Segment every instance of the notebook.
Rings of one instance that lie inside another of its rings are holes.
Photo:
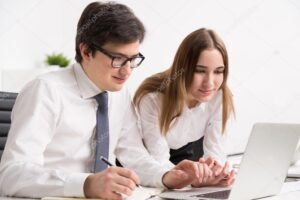
[[[287,172],[295,151],[300,135],[300,124],[290,124],[259,123],[254,124],[248,142],[235,182],[231,189],[226,189],[216,188],[214,192],[208,192],[203,188],[199,190],[195,189],[191,189],[192,191],[182,190],[184,191],[169,191],[161,193],[159,196],[163,198],[176,199],[228,199],[232,200],[251,199],[255,199],[275,195],[279,193],[284,182]]]

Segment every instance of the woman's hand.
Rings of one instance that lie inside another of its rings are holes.
[[[205,162],[196,162],[188,160],[184,160],[179,163],[171,170],[166,173],[163,177],[162,179],[163,183],[167,188],[172,189],[177,189],[182,188],[191,184],[192,184],[195,179],[200,183],[205,182],[207,182],[209,179],[213,174],[209,167],[208,166]]]
[[[234,170],[229,171],[229,164],[227,161],[224,166],[221,166],[221,164],[212,158],[210,157],[206,160],[205,161],[202,157],[199,161],[199,163],[203,163],[204,162],[208,165],[212,172],[212,177],[211,175],[208,179],[201,181],[200,181],[196,179],[192,182],[192,186],[194,187],[213,186],[221,186],[225,187],[229,186],[233,184],[235,179],[235,174]]]

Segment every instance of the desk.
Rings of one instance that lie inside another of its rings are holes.
[[[291,192],[284,194],[283,194],[276,196],[265,198],[262,199],[267,200],[299,200],[300,198],[300,191],[294,191],[296,192]]]
[[[157,194],[161,193],[163,190],[163,188],[150,188],[145,187],[141,188],[136,188],[131,197],[126,198],[126,200],[143,200],[148,198],[153,195],[154,196]],[[76,198],[70,198],[64,197],[66,198],[60,197],[46,197],[41,200],[97,200],[95,199]],[[0,195],[0,200],[36,200],[38,199],[30,198],[19,198],[5,197],[1,197]],[[152,198],[151,200],[161,199],[157,197],[158,198]]]
[[[267,200],[299,200],[300,198],[300,191],[295,191],[297,192],[291,192],[283,194],[276,196],[266,198],[262,198],[262,199]],[[0,200],[35,200],[37,199],[19,198],[2,197],[1,198],[0,196]],[[137,196],[134,198],[128,198],[131,200],[144,200]],[[164,200],[164,199],[157,197],[155,198],[150,199],[152,200]],[[80,199],[75,199],[75,198],[71,200],[82,200]]]
[[[134,196],[129,197],[128,200],[142,200],[146,199],[149,194],[157,194],[161,192],[162,190],[163,189],[153,188],[145,188],[141,189],[137,188],[133,195]],[[299,191],[290,191],[292,192],[283,193],[279,195],[271,197],[263,198],[261,199],[268,200],[299,200],[300,198],[300,188],[299,186]],[[238,164],[240,163],[241,157],[242,156],[236,156],[232,157],[229,157],[229,161],[238,168]],[[0,200],[34,200],[32,199],[18,198],[0,197]],[[81,200],[83,199],[69,198],[60,198],[60,200]],[[155,197],[150,200],[164,200],[163,198]],[[293,179],[288,179],[285,181],[293,181]],[[55,198],[51,199],[54,200],[54,199]]]

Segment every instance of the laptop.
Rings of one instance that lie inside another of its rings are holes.
[[[279,193],[283,184],[300,136],[300,124],[286,124],[264,123],[256,123],[253,127],[246,148],[235,182],[231,189],[225,189],[217,191],[204,192],[203,188],[199,188],[198,195],[197,192],[175,191],[172,196],[172,191],[168,191],[159,195],[160,197],[170,199],[189,199],[193,200],[212,199],[247,200],[261,198],[276,195]]]

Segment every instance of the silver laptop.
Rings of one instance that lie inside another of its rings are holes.
[[[283,184],[300,136],[300,124],[284,124],[262,123],[256,123],[253,127],[237,176],[234,184],[231,190],[225,190],[206,193],[201,192],[198,194],[188,192],[183,195],[176,195],[182,199],[219,199],[242,200],[247,200],[260,198],[275,195],[279,193]],[[159,196],[167,198],[163,193]],[[170,199],[178,199],[173,197]]]

